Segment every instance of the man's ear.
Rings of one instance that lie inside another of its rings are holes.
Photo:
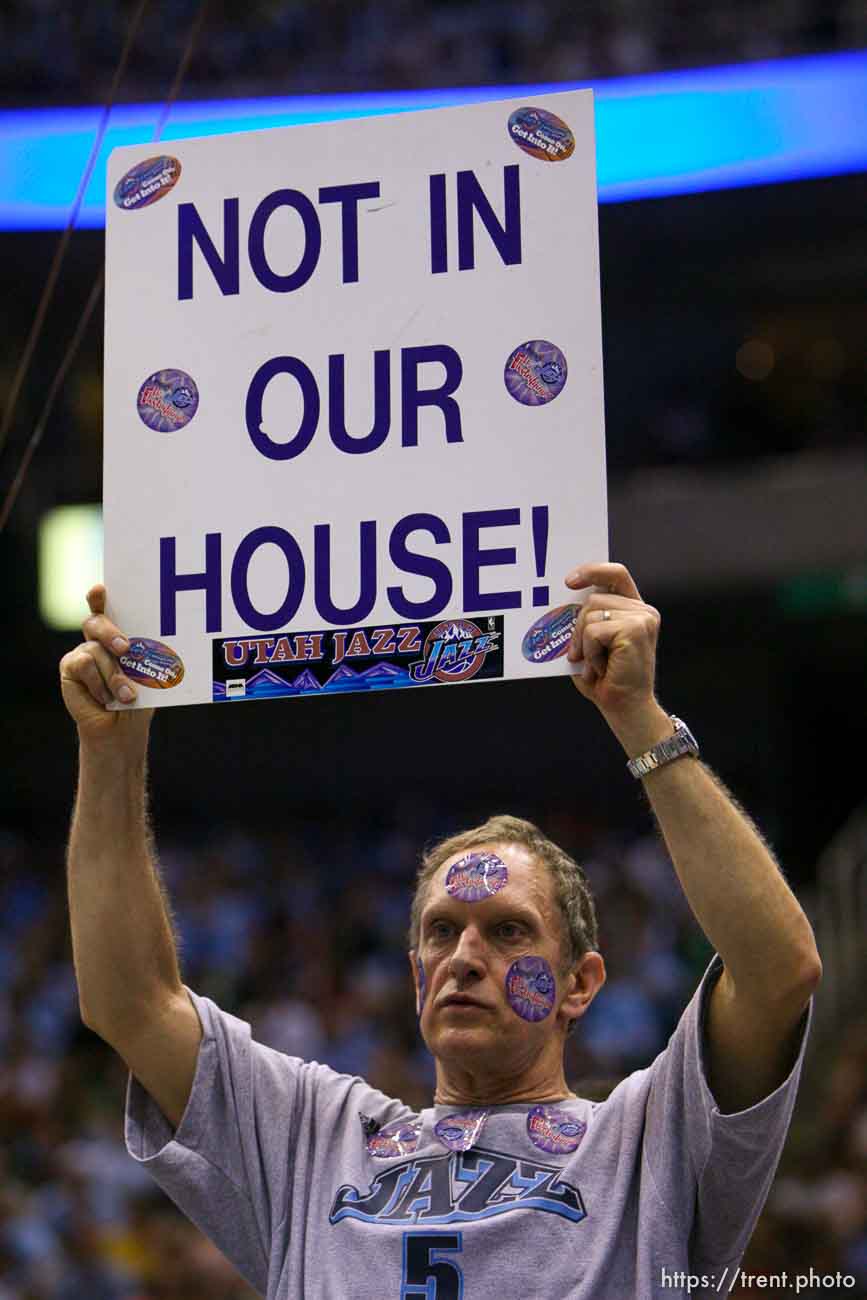
[[[567,993],[559,1009],[568,1021],[576,1021],[583,1016],[606,980],[606,971],[604,961],[601,954],[595,951],[589,951],[572,968],[566,978]]]

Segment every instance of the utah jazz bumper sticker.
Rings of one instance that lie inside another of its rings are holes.
[[[270,636],[243,635],[213,641],[213,701],[388,689],[503,678],[503,615],[487,616],[343,630],[326,629],[309,632],[277,633]]]

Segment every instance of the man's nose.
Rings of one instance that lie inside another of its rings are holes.
[[[462,932],[449,961],[449,972],[459,985],[473,977],[482,978],[486,969],[484,946],[479,932],[475,926],[467,926]]]

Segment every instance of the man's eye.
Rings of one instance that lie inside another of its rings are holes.
[[[443,921],[431,923],[428,929],[428,933],[429,937],[435,940],[441,940],[447,938],[451,932],[451,926]]]
[[[513,922],[504,922],[498,928],[498,933],[506,939],[510,939],[518,937],[523,934],[523,928],[519,923]]]

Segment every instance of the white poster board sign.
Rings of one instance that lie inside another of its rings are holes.
[[[570,671],[565,655],[576,595],[562,581],[575,564],[608,557],[592,93],[583,92],[175,142],[158,155],[143,145],[115,150],[109,162],[105,366],[105,568],[111,616],[133,640],[124,670],[141,685],[139,707],[536,677]]]

